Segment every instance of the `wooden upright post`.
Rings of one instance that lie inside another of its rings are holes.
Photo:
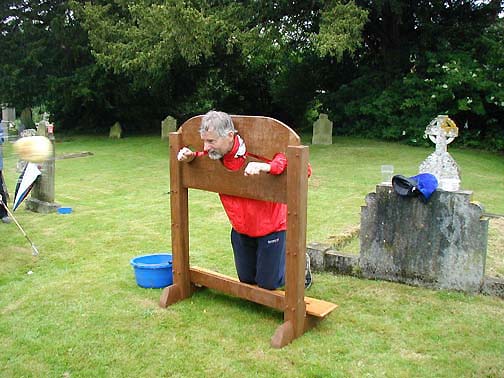
[[[189,268],[189,238],[188,189],[182,185],[182,166],[178,161],[176,156],[178,151],[182,148],[182,135],[178,133],[170,133],[170,188],[171,216],[172,221],[171,226],[171,231],[173,262],[173,280],[174,284],[164,289],[160,299],[160,306],[164,308],[171,304],[191,296],[191,288]]]
[[[271,345],[279,349],[304,333],[306,308],[304,300],[305,256],[306,247],[307,189],[308,155],[308,146],[289,146],[287,150],[288,169],[287,174],[287,206],[288,210],[287,223],[286,264],[286,282],[285,289],[286,307],[284,311],[284,323],[277,330],[271,340]]]

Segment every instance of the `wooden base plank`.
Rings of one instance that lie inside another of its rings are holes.
[[[202,286],[244,299],[282,311],[285,309],[285,292],[281,290],[269,290],[260,288],[256,286],[240,282],[238,279],[205,269],[191,266],[190,271],[191,282],[196,285]],[[324,318],[337,308],[337,304],[305,296],[304,299],[306,306],[306,313],[317,318]]]

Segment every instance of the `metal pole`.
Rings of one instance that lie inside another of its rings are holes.
[[[9,215],[13,220],[19,229],[31,245],[33,251],[31,255],[36,256],[40,253],[39,252],[32,241],[31,240],[13,215],[1,198],[0,197],[0,202],[5,209]]]

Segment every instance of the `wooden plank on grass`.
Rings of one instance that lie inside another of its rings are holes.
[[[256,286],[240,282],[238,279],[198,267],[191,267],[190,272],[191,282],[197,285],[202,286],[222,292],[226,294],[234,296],[276,309],[280,311],[284,311],[285,303],[285,292],[281,290],[270,290],[259,288]],[[306,305],[306,313],[317,318],[324,318],[337,308],[337,305],[329,302],[305,296],[304,301]]]

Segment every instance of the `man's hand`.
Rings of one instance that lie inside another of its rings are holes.
[[[188,162],[192,161],[195,157],[195,153],[192,151],[187,147],[182,147],[184,148],[180,149],[177,155],[178,162],[179,161],[184,162]]]
[[[257,175],[261,172],[266,172],[266,173],[270,172],[270,168],[271,168],[269,163],[255,162],[250,162],[246,167],[244,173],[245,176],[253,175]]]

